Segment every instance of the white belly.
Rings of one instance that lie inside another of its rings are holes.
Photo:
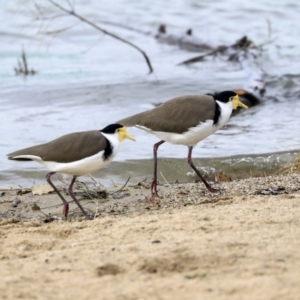
[[[50,170],[54,172],[57,172],[70,175],[75,175],[79,176],[91,173],[93,173],[98,170],[105,167],[107,165],[113,160],[114,156],[113,153],[107,160],[103,161],[103,152],[105,151],[102,151],[97,154],[80,160],[78,161],[66,163],[59,163],[50,161],[40,162],[44,165]]]
[[[224,103],[217,101],[221,108],[221,112],[219,120],[217,125],[213,125],[213,120],[208,120],[205,122],[201,122],[195,127],[190,128],[185,132],[181,134],[169,132],[152,131],[152,130],[143,126],[135,126],[155,135],[160,139],[172,144],[176,144],[190,146],[194,146],[202,140],[206,138],[221,128],[226,124],[230,117],[232,112],[232,102]]]
[[[16,156],[16,158],[28,158],[46,166],[49,170],[53,172],[57,172],[69,175],[74,175],[79,176],[87,174],[92,173],[102,168],[103,168],[111,162],[115,156],[118,150],[118,145],[116,145],[113,152],[109,157],[109,158],[103,161],[103,156],[104,150],[92,156],[77,161],[66,163],[62,163],[51,161],[43,161],[39,156],[29,155],[24,155]]]
[[[191,128],[186,132],[182,134],[173,133],[165,132],[151,132],[154,134],[160,139],[170,143],[172,144],[176,144],[189,146],[193,146],[195,145],[219,129],[215,126],[213,126],[213,121],[211,120],[204,123],[200,123],[197,127]]]

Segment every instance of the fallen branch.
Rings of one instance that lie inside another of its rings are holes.
[[[112,192],[112,196],[113,195],[122,191],[126,186],[130,179],[130,177],[128,177],[128,178],[124,185],[118,190],[114,192]]]
[[[190,59],[184,61],[178,64],[179,65],[189,64],[198,62],[203,61],[206,57],[211,56],[216,56],[216,55],[221,53],[225,51],[229,47],[223,46],[221,46],[216,49],[212,51],[202,55],[194,57]]]
[[[220,54],[223,54],[227,52],[229,61],[239,61],[240,59],[240,54],[250,54],[254,57],[258,56],[254,53],[251,53],[250,50],[254,50],[258,52],[263,50],[263,47],[269,43],[273,42],[272,40],[260,45],[256,45],[246,36],[244,36],[236,41],[235,43],[229,46],[222,45],[211,51],[205,54],[198,56],[192,58],[184,61],[178,64],[179,65],[189,64],[198,62],[202,61],[207,57],[212,56],[216,56]]]

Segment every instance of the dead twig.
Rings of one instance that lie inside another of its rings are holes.
[[[148,189],[150,188],[150,183],[146,183],[147,179],[146,177],[144,180],[141,180],[136,183],[130,186],[133,187],[135,187],[133,188],[140,186],[141,186]]]
[[[275,175],[282,175],[296,173],[300,173],[300,154],[297,154],[296,158],[291,162],[287,164],[281,168],[277,171],[276,170]]]
[[[46,223],[54,221],[55,219],[56,218],[52,217],[50,213],[48,214],[44,213],[40,207],[41,206],[38,206],[35,202],[31,208],[33,211],[37,211],[43,214],[46,218],[44,221],[44,222],[48,222]]]
[[[0,204],[9,203],[11,203],[15,200],[2,200],[1,202],[0,200]]]
[[[76,13],[72,4],[68,1],[69,5],[70,5],[70,9],[68,9],[62,6],[58,3],[52,0],[48,0],[48,2],[49,2],[62,11],[69,15],[71,15],[75,17],[85,23],[89,25],[97,30],[118,40],[134,48],[141,53],[146,61],[147,64],[149,69],[149,74],[153,72],[153,69],[149,58],[145,52],[140,48],[136,45],[125,39],[100,27],[94,23],[80,15]]]
[[[92,200],[93,199],[98,199],[99,197],[102,199],[106,199],[108,194],[106,190],[100,190],[100,191],[97,189],[89,189],[87,185],[84,182],[76,181],[76,191],[77,189],[76,194],[78,194],[83,198]]]
[[[160,174],[166,183],[169,184],[169,183],[164,176],[162,172],[160,172]]]
[[[100,186],[103,187],[104,187],[101,183],[96,180],[91,174],[88,174],[90,178],[94,181],[95,184]]]
[[[128,177],[128,178],[124,185],[118,190],[114,192],[112,192],[112,196],[113,195],[117,193],[122,191],[126,186],[130,179],[130,177]]]
[[[61,33],[70,29],[74,27],[79,23],[77,21],[76,23],[72,25],[61,29],[50,31],[38,31],[38,34],[52,35]]]

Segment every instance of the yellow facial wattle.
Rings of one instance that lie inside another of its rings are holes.
[[[131,139],[129,140],[135,141],[135,140],[132,136],[128,134],[125,127],[120,128],[118,130],[119,138],[120,142],[127,138],[127,139]]]
[[[237,109],[237,107],[241,107],[247,109],[249,108],[244,104],[241,101],[240,103],[239,96],[237,95],[234,96],[230,98],[232,99],[230,99],[233,103],[233,109]]]

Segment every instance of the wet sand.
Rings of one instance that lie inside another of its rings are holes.
[[[0,290],[1,299],[190,299],[298,299],[300,291],[299,279],[300,271],[300,229],[299,225],[300,205],[300,174],[265,177],[213,184],[222,190],[217,194],[209,194],[200,183],[159,185],[160,201],[150,201],[148,186],[144,183],[125,187],[122,191],[115,193],[121,187],[111,187],[107,199],[81,200],[87,210],[97,216],[93,221],[85,221],[72,203],[69,221],[61,220],[61,204],[56,194],[50,194],[39,196],[25,190],[0,191]],[[36,207],[41,207],[42,214]]]

